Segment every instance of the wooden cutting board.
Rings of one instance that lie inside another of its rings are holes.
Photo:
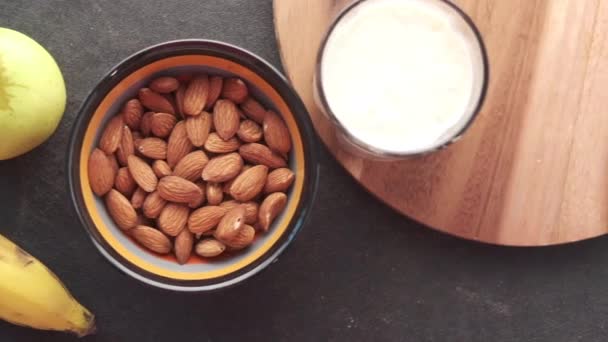
[[[531,246],[558,244],[599,236],[608,232],[608,0],[459,0],[453,1],[473,18],[485,38],[491,66],[491,83],[483,111],[462,140],[443,151],[411,160],[396,162],[382,162],[366,160],[349,155],[337,143],[333,129],[314,104],[312,94],[312,77],[319,43],[334,16],[353,0],[274,0],[275,27],[285,70],[309,110],[319,135],[342,165],[368,190],[396,210],[431,227],[463,238],[504,245]]]

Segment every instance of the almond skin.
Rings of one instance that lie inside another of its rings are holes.
[[[264,119],[263,126],[264,138],[267,144],[270,149],[281,154],[287,154],[291,149],[291,137],[286,125],[280,117],[275,113],[271,111],[268,111]]]
[[[109,157],[100,149],[94,149],[88,160],[88,176],[90,185],[93,192],[98,196],[103,196],[111,190],[115,182],[116,172]]]
[[[214,106],[213,117],[213,121],[216,132],[223,140],[228,140],[235,135],[239,128],[240,119],[237,107],[232,101],[226,100],[218,100]]]
[[[258,219],[258,215],[259,205],[257,202],[251,201],[243,203],[239,202],[235,200],[230,200],[221,203],[220,206],[230,210],[238,206],[243,206],[245,209],[245,223],[252,225],[256,223]]]
[[[152,81],[149,86],[152,90],[158,93],[170,93],[178,89],[180,83],[178,80],[172,77],[159,77]]]
[[[240,106],[243,111],[248,118],[259,124],[262,124],[266,114],[266,110],[260,103],[253,99],[249,97],[243,102]]]
[[[178,162],[173,171],[173,176],[178,176],[193,182],[200,179],[202,171],[207,164],[209,160],[205,153],[199,150],[190,153],[185,156]]]
[[[239,232],[245,222],[245,207],[239,206],[226,212],[219,222],[214,235],[219,241],[223,242],[232,240]]]
[[[267,146],[257,143],[250,143],[242,145],[239,149],[239,152],[243,159],[254,164],[260,164],[265,165],[272,169],[286,167],[287,165],[285,161],[282,157],[270,150]]]
[[[265,231],[267,231],[274,220],[285,207],[287,202],[286,194],[279,192],[268,195],[265,199],[260,206],[258,213],[258,222],[261,228]]]
[[[229,195],[230,193],[230,189],[236,177],[224,183],[223,188],[223,192]],[[244,165],[239,174],[246,171],[247,170],[253,166],[249,165]]]
[[[172,245],[170,240],[163,233],[156,229],[146,226],[140,225],[135,227],[132,231],[132,235],[141,245],[150,250],[157,253],[162,254],[166,254],[170,252]]]
[[[228,78],[224,80],[221,95],[222,98],[231,100],[235,103],[240,103],[244,102],[247,98],[249,93],[247,86],[241,79],[237,78]]]
[[[154,172],[159,179],[161,178],[172,174],[172,171],[168,164],[163,160],[155,160],[152,166],[152,168]]]
[[[209,79],[207,75],[200,75],[193,78],[190,82],[187,87],[184,95],[183,106],[183,110],[186,115],[190,115],[192,116],[200,114],[206,104],[209,92]]]
[[[238,153],[231,153],[229,154],[213,158],[206,165],[202,172],[202,177],[204,181],[218,183],[230,180],[237,176],[243,167],[243,160]]]
[[[244,202],[248,201],[256,197],[261,192],[264,187],[268,173],[268,167],[264,165],[257,165],[243,172],[236,177],[230,188],[230,193],[233,198],[239,201]]]
[[[106,205],[109,214],[119,228],[126,230],[133,228],[137,222],[137,214],[135,210],[132,206],[130,202],[126,197],[116,190],[113,189],[106,195],[105,200]]]
[[[201,191],[200,196],[194,201],[191,202],[187,205],[192,209],[196,209],[200,207],[205,203],[206,197],[206,187],[205,183],[201,180],[198,181],[194,183],[201,189]]]
[[[118,171],[118,170],[120,167],[116,157],[115,154],[112,154],[107,156],[109,160],[115,175]]]
[[[133,130],[139,130],[141,120],[143,113],[143,107],[141,103],[138,99],[131,99],[125,103],[122,109],[122,114],[125,124],[129,126]]]
[[[209,93],[206,106],[205,107],[207,110],[212,108],[215,103],[219,97],[221,93],[223,86],[223,78],[219,76],[211,76],[209,79]]]
[[[187,229],[183,229],[177,236],[174,243],[174,249],[176,258],[179,264],[186,264],[191,255],[193,247],[194,241],[194,237],[192,233]]]
[[[221,185],[217,183],[212,183],[212,182],[207,184],[206,189],[206,194],[207,202],[211,205],[218,205],[222,202],[223,198],[223,192],[222,185]]]
[[[215,257],[223,253],[226,248],[226,246],[220,242],[214,239],[204,239],[197,244],[195,248],[195,252],[199,255],[203,257]]]
[[[117,190],[125,196],[130,197],[133,193],[137,187],[137,185],[132,177],[128,167],[123,167],[118,170],[115,180],[115,189]]]
[[[157,189],[160,196],[166,200],[172,202],[189,204],[187,203],[195,202],[199,199],[202,193],[201,189],[194,183],[183,178],[175,176],[166,176],[159,181]]]
[[[154,113],[151,118],[151,132],[156,136],[162,138],[168,137],[171,133],[177,121],[175,116],[171,114],[165,113]]]
[[[134,142],[132,134],[130,129],[128,126],[124,126],[121,141],[116,151],[116,156],[118,161],[120,165],[125,166],[127,165],[127,157],[134,154]]]
[[[142,210],[145,216],[149,218],[154,219],[158,217],[163,209],[168,202],[159,195],[158,191],[155,191],[149,194],[148,194],[144,201],[142,206]]]
[[[212,153],[218,153],[218,154],[234,152],[239,148],[241,144],[237,138],[233,137],[227,140],[223,140],[216,132],[209,134],[209,135],[204,145],[205,150]]]
[[[245,120],[240,123],[239,129],[237,132],[237,136],[243,141],[248,143],[252,143],[257,142],[261,140],[263,135],[263,131],[261,127],[257,123],[252,120]]]
[[[222,218],[225,214],[227,210],[219,206],[206,206],[196,210],[192,212],[188,220],[188,228],[192,233],[196,234],[200,234],[213,229],[217,226]]]
[[[232,250],[238,250],[243,249],[247,247],[253,243],[255,236],[256,231],[253,227],[245,223],[238,232],[234,238],[223,242]]]
[[[183,105],[186,88],[186,85],[182,84],[180,84],[180,85],[176,91],[174,96],[176,107],[178,113],[182,118],[186,116],[185,115],[183,109]]]
[[[158,184],[158,180],[151,167],[144,161],[136,156],[132,155],[128,157],[128,166],[132,176],[135,181],[141,188],[147,192],[151,192],[155,190]]]
[[[110,119],[103,132],[100,139],[99,144],[99,148],[103,151],[108,155],[114,153],[117,149],[121,141],[123,132],[124,122],[122,116],[118,115]]]
[[[211,114],[203,111],[200,115],[195,116],[191,116],[186,119],[186,127],[187,135],[193,146],[200,147],[204,145],[208,138],[212,123],[212,118]]]
[[[148,88],[141,88],[138,93],[138,97],[143,107],[155,112],[160,112],[164,113],[175,114],[175,111],[172,104],[164,97],[160,94],[155,92]]]
[[[131,198],[131,203],[134,209],[138,209],[142,208],[144,201],[146,198],[147,194],[144,190],[139,187],[137,187],[137,188],[134,192]]]
[[[140,130],[143,136],[146,137],[150,135],[151,134],[152,116],[156,113],[152,112],[147,112],[143,114],[140,125]]]
[[[163,209],[160,214],[157,220],[158,227],[166,234],[170,236],[177,236],[183,229],[187,223],[190,210],[187,206],[174,203],[168,203]]]
[[[167,153],[167,143],[163,140],[159,138],[153,137],[141,139],[136,147],[138,152],[142,155],[148,158],[155,159],[166,159]]]
[[[280,168],[274,170],[268,174],[264,188],[264,193],[282,192],[286,192],[291,185],[295,179],[295,175],[290,169],[286,168]]]
[[[179,161],[193,149],[193,145],[188,138],[186,128],[185,122],[180,120],[175,126],[170,136],[168,141],[167,152],[167,162],[170,167],[174,168]]]

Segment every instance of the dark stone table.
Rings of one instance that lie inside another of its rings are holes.
[[[181,294],[148,287],[119,272],[97,252],[74,214],[68,195],[65,172],[68,136],[79,105],[101,75],[124,57],[151,44],[179,38],[211,38],[234,43],[255,52],[278,66],[279,60],[273,32],[271,0],[103,1],[0,0],[0,26],[17,29],[36,39],[54,55],[64,73],[68,90],[68,108],[58,130],[48,142],[27,155],[0,163],[0,231],[46,263],[60,276],[76,297],[97,315],[99,332],[85,341],[121,342],[126,341],[563,341],[606,341],[608,330],[608,237],[571,245],[538,249],[518,249],[482,245],[439,234],[393,212],[360,188],[324,149],[321,155],[321,174],[319,192],[310,219],[292,246],[267,270],[240,286],[213,294]],[[34,331],[0,322],[0,342],[35,341],[55,342],[77,340],[64,334]]]

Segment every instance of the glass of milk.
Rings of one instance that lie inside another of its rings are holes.
[[[456,141],[470,125],[482,106],[488,84],[488,61],[481,35],[470,18],[458,7],[446,0],[358,0],[348,7],[334,21],[322,43],[318,57],[314,88],[316,102],[325,114],[336,126],[340,140],[349,150],[367,158],[382,159],[398,159],[434,151]]]

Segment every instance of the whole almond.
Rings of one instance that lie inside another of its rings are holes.
[[[172,246],[171,242],[168,237],[158,230],[148,226],[138,225],[132,231],[132,235],[141,245],[150,250],[157,253],[162,254],[166,254],[170,252]]]
[[[223,242],[232,240],[239,232],[245,222],[245,207],[239,206],[226,212],[219,222],[214,235],[219,241]]]
[[[174,91],[178,88],[180,84],[178,80],[172,77],[168,77],[164,76],[166,77],[161,77],[157,78],[151,82],[149,88],[158,93],[170,93]]]
[[[180,204],[172,203],[168,203],[163,209],[160,214],[157,220],[158,227],[166,234],[170,236],[177,236],[183,229],[187,223],[190,210],[187,206]]]
[[[238,111],[236,105],[232,101],[228,100],[218,100],[214,106],[213,117],[213,121],[215,129],[217,133],[222,139],[227,140],[231,138],[235,135],[239,128],[240,119]]]
[[[280,156],[274,152],[270,150],[267,146],[257,143],[251,143],[242,145],[239,149],[239,152],[243,159],[254,164],[260,164],[265,165],[272,169],[286,167],[287,165],[284,159]]]
[[[295,179],[295,175],[290,169],[286,168],[279,168],[272,171],[268,174],[264,188],[264,193],[282,192],[286,192],[291,185]]]
[[[280,192],[276,192],[271,194],[266,197],[260,206],[258,213],[258,222],[261,228],[265,231],[267,231],[274,220],[285,207],[287,202],[287,198],[285,194]]]
[[[193,235],[190,231],[186,229],[182,229],[175,239],[174,246],[175,255],[177,260],[179,264],[185,264],[188,260],[190,258],[193,247],[194,239]]]
[[[168,141],[167,152],[167,162],[170,167],[174,168],[179,161],[193,149],[193,145],[188,138],[186,128],[185,121],[179,121],[175,126],[170,136]]]
[[[125,124],[129,126],[133,130],[139,130],[141,120],[143,113],[143,107],[141,103],[138,99],[131,99],[125,103],[122,109],[122,114]]]
[[[256,231],[253,227],[245,223],[238,232],[235,237],[231,239],[223,242],[232,250],[238,250],[243,249],[247,247],[253,243],[255,236]]]
[[[152,166],[152,168],[154,172],[159,179],[161,178],[172,174],[172,171],[168,164],[163,160],[155,160]]]
[[[195,253],[203,257],[215,257],[223,253],[226,248],[226,246],[220,242],[214,239],[205,239],[197,243],[195,247]]]
[[[191,116],[186,119],[186,127],[187,135],[191,142],[193,146],[199,147],[203,146],[209,135],[212,123],[212,118],[211,114],[203,111],[200,115],[195,116]]]
[[[124,123],[122,116],[118,115],[110,119],[103,132],[100,139],[99,144],[99,148],[107,154],[111,154],[115,152],[119,145],[122,138]]]
[[[206,199],[206,187],[205,183],[201,180],[198,181],[194,183],[201,189],[201,191],[200,196],[194,201],[191,202],[187,205],[192,209],[196,209],[202,206],[204,203]]]
[[[128,156],[128,166],[132,176],[135,181],[141,188],[147,192],[151,192],[155,190],[158,183],[158,179],[150,166],[144,161],[140,158],[134,155]]]
[[[94,193],[99,196],[103,196],[111,190],[115,182],[116,172],[109,157],[100,149],[94,149],[89,158],[88,163],[88,177],[91,188]]]
[[[144,201],[142,206],[142,210],[145,216],[149,218],[154,219],[158,217],[163,209],[168,202],[159,195],[158,191],[155,191],[149,194],[148,194]]]
[[[205,206],[194,211],[190,214],[188,221],[188,228],[192,233],[197,234],[203,233],[210,230],[214,229],[219,223],[222,218],[226,213],[226,209],[219,206]]]
[[[140,125],[140,130],[143,136],[146,137],[150,135],[151,134],[152,116],[156,113],[152,112],[147,112],[143,114]]]
[[[116,157],[115,154],[112,154],[107,156],[109,160],[115,175],[120,167]]]
[[[138,97],[142,105],[146,108],[152,111],[156,112],[160,112],[172,114],[176,114],[175,113],[172,103],[160,94],[155,92],[148,88],[141,88],[138,93]]]
[[[205,106],[208,97],[209,91],[209,79],[207,75],[200,75],[193,78],[190,82],[187,87],[184,95],[183,106],[183,110],[185,114],[193,116],[200,114]]]
[[[136,148],[139,153],[144,156],[151,159],[166,159],[167,153],[167,143],[163,140],[159,138],[153,137],[149,137],[140,140]]]
[[[223,192],[229,195],[230,195],[230,189],[232,185],[232,184],[236,178],[237,177],[225,182],[223,186]],[[244,165],[239,174],[244,172],[253,166],[251,165]]]
[[[219,154],[232,152],[237,151],[241,144],[237,138],[233,137],[227,140],[223,140],[216,132],[209,134],[209,135],[204,145],[205,150],[212,153],[217,153]]]
[[[243,167],[243,160],[237,152],[228,154],[213,158],[206,165],[202,172],[202,177],[204,181],[217,183],[230,180],[237,176]]]
[[[239,201],[244,202],[248,201],[256,197],[261,192],[264,187],[268,173],[268,167],[264,165],[257,165],[247,170],[236,177],[230,188],[230,193],[233,198]]]
[[[245,120],[240,123],[239,129],[237,132],[237,136],[243,141],[248,143],[252,143],[260,141],[263,135],[262,129],[257,123],[252,120]]]
[[[243,204],[235,200],[228,200],[221,203],[220,206],[221,207],[225,208],[227,211],[230,210],[231,210]]]
[[[243,203],[239,202],[235,200],[230,200],[221,203],[220,206],[230,210],[238,206],[243,206],[245,209],[245,223],[250,224],[255,224],[258,219],[258,215],[259,205],[257,202],[251,201]]]
[[[185,93],[187,86],[183,84],[180,84],[178,88],[175,92],[175,93],[174,97],[177,111],[179,115],[183,118],[185,117],[184,111],[183,110],[183,106]]]
[[[240,107],[248,118],[259,124],[262,124],[266,113],[266,109],[258,102],[249,96],[240,106]]]
[[[173,171],[173,176],[178,176],[193,182],[200,178],[202,171],[207,164],[209,160],[206,154],[202,150],[197,150],[186,155],[178,162]]]
[[[224,80],[221,95],[222,98],[228,99],[236,103],[242,103],[247,99],[248,95],[248,90],[247,86],[241,79],[237,78],[228,78]]]
[[[269,148],[281,154],[287,154],[291,149],[291,138],[287,127],[281,118],[277,114],[272,111],[268,111],[264,119],[263,126],[264,138]]]
[[[162,138],[169,136],[175,125],[177,120],[175,116],[171,114],[165,113],[156,113],[152,115],[150,124],[151,132],[156,136]]]
[[[146,198],[147,194],[144,190],[139,187],[137,187],[137,188],[134,192],[131,198],[131,203],[134,209],[138,209],[142,208],[144,201]]]
[[[110,216],[119,228],[126,230],[133,228],[137,222],[137,214],[130,202],[126,197],[113,188],[105,197],[105,202]]]
[[[219,97],[221,93],[223,86],[223,78],[219,76],[211,76],[209,79],[209,93],[206,106],[204,107],[207,109],[211,109]]]
[[[175,176],[166,176],[159,181],[157,189],[160,196],[166,200],[171,202],[188,204],[189,203],[197,201],[200,197],[202,192],[200,188],[194,183],[183,178]]]
[[[137,185],[132,177],[128,167],[123,167],[118,170],[115,181],[115,188],[126,197],[130,197],[133,193],[137,187]]]
[[[223,196],[222,185],[218,183],[214,183],[210,182],[211,183],[207,183],[206,190],[206,194],[207,202],[211,205],[218,205],[222,202],[223,198]]]
[[[128,156],[134,154],[134,142],[132,134],[130,128],[127,126],[123,126],[123,134],[119,145],[116,151],[116,156],[118,161],[120,165],[125,166],[127,165],[127,160]]]

